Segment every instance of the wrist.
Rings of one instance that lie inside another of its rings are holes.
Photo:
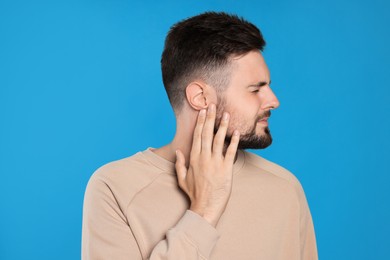
[[[194,206],[191,206],[189,210],[195,213],[205,219],[208,223],[214,227],[216,227],[217,224],[220,217],[221,216],[216,216],[215,214],[211,214],[207,213],[207,211]]]

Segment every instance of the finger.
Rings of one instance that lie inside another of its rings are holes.
[[[183,154],[180,150],[176,150],[176,158],[175,167],[177,175],[177,177],[179,185],[181,188],[185,187],[185,181],[187,173],[187,169],[185,163],[185,158]]]
[[[203,125],[201,147],[202,147],[201,151],[205,153],[211,153],[211,148],[213,140],[214,134],[214,128],[216,112],[216,108],[214,104],[210,104],[210,105],[207,111],[206,120],[204,126]]]
[[[225,155],[225,161],[232,163],[234,162],[235,157],[237,150],[237,149],[239,142],[240,134],[238,130],[235,130],[233,133],[231,140],[231,141]]]
[[[192,146],[191,151],[191,156],[193,156],[200,153],[202,144],[201,138],[202,136],[202,132],[206,118],[206,111],[207,110],[203,109],[199,112],[196,125],[194,130]]]
[[[214,138],[213,147],[213,153],[215,154],[222,155],[225,139],[228,126],[230,117],[229,113],[225,112],[224,111],[222,118],[217,132]]]

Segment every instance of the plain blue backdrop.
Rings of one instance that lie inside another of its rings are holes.
[[[390,188],[389,168],[390,54],[389,18],[390,8],[389,2],[376,0],[282,1],[217,0],[213,1],[87,1],[14,1],[0,0],[0,259],[80,259],[82,206],[85,187],[90,176],[96,169],[107,162],[129,156],[138,151],[167,144],[174,135],[175,120],[162,84],[159,62],[165,35],[171,25],[179,20],[208,10],[225,11],[241,15],[260,27],[267,42],[264,55],[271,71],[272,86],[282,105],[274,113],[269,124],[274,138],[273,146],[256,153],[287,168],[299,178],[305,190],[315,224],[320,259],[390,259]]]

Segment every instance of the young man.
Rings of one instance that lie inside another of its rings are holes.
[[[310,212],[300,183],[289,171],[263,158],[242,149],[262,149],[270,145],[272,140],[267,121],[272,111],[280,105],[270,86],[271,81],[269,71],[261,53],[265,45],[261,32],[252,24],[236,16],[220,13],[208,12],[180,22],[173,26],[167,36],[161,62],[164,84],[177,119],[177,132],[172,142],[158,149],[149,148],[130,157],[107,164],[96,171],[88,183],[84,204],[82,250],[82,259],[286,259],[290,260],[307,259],[317,259],[317,254],[314,230]]]

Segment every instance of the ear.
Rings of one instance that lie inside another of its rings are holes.
[[[207,97],[206,88],[206,84],[197,81],[195,82],[191,82],[186,88],[186,97],[189,104],[192,108],[196,110],[200,110],[206,108],[208,108],[207,107],[209,103]]]

